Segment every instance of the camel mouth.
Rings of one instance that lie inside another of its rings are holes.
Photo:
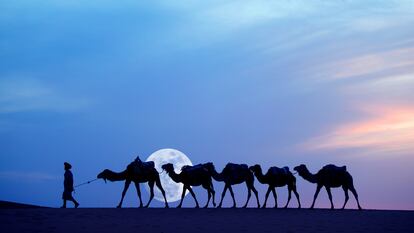
[[[166,171],[168,174],[173,168],[174,167],[170,166],[172,164],[165,164],[161,166],[162,170]]]
[[[97,175],[97,179],[103,179],[106,184],[107,182],[107,180],[104,174],[102,173],[104,172],[101,173]]]

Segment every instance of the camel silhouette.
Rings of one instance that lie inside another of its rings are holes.
[[[314,207],[315,201],[319,193],[321,188],[324,186],[328,194],[331,205],[331,209],[334,209],[334,207],[332,199],[331,188],[342,187],[344,191],[345,195],[345,201],[342,208],[343,210],[349,199],[348,190],[352,192],[357,202],[358,209],[362,209],[359,203],[358,196],[353,184],[353,178],[346,169],[346,166],[339,167],[331,164],[325,166],[321,169],[315,174],[310,173],[305,164],[301,164],[293,169],[298,172],[301,177],[308,181],[312,183],[316,183],[317,187],[312,204],[310,208],[313,209]]]
[[[207,169],[204,166],[204,164],[199,164],[194,166],[186,165],[181,168],[181,173],[177,174],[174,170],[173,164],[169,163],[162,165],[162,170],[165,170],[172,180],[177,183],[183,183],[183,189],[180,202],[177,208],[181,208],[185,194],[186,190],[190,192],[194,199],[196,203],[196,208],[199,208],[199,204],[193,191],[191,186],[201,186],[207,190],[208,198],[207,202],[204,208],[207,208],[212,195],[213,205],[216,206],[215,199],[215,193],[213,185],[211,176]]]
[[[105,179],[104,181],[108,180],[112,182],[117,181],[121,181],[125,180],[125,183],[121,199],[117,207],[117,208],[121,208],[125,195],[128,189],[131,182],[134,182],[136,188],[140,203],[139,208],[143,207],[140,188],[139,184],[147,182],[150,188],[150,197],[148,203],[144,207],[148,207],[152,200],[154,196],[154,183],[159,188],[164,198],[165,202],[165,207],[168,208],[168,203],[166,198],[165,193],[160,181],[159,174],[155,168],[155,164],[151,161],[147,162],[143,162],[137,157],[134,161],[130,163],[124,171],[118,173],[107,169],[98,174],[97,178]]]
[[[245,182],[248,190],[248,194],[246,202],[243,208],[246,208],[251,196],[251,191],[253,191],[256,197],[257,201],[258,209],[260,206],[260,201],[259,203],[258,193],[254,186],[254,176],[252,172],[251,172],[246,164],[238,164],[228,163],[222,171],[221,173],[218,173],[212,163],[211,163],[204,165],[209,171],[214,179],[220,182],[224,182],[225,184],[222,194],[220,204],[219,202],[218,208],[221,208],[224,197],[228,188],[232,197],[233,203],[232,209],[236,207],[236,204],[233,191],[232,189],[232,185],[239,184]]]
[[[288,199],[286,204],[283,208],[287,208],[291,198],[291,192],[293,191],[297,199],[298,203],[298,208],[301,208],[300,199],[296,189],[296,179],[292,173],[290,172],[288,167],[279,168],[274,166],[269,168],[266,174],[262,174],[262,169],[260,165],[257,164],[249,168],[254,174],[257,178],[260,183],[264,184],[268,184],[268,189],[265,196],[265,200],[262,208],[266,208],[268,197],[271,191],[272,191],[275,200],[275,204],[274,208],[278,208],[277,201],[276,187],[282,187],[286,185],[288,186]]]

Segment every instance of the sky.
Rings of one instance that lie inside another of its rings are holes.
[[[72,163],[76,185],[92,179],[105,168],[121,171],[138,155],[144,159],[158,149],[175,148],[186,154],[194,164],[212,161],[219,171],[229,162],[262,165],[264,171],[273,166],[294,166],[304,163],[314,173],[327,164],[346,165],[352,176],[363,207],[373,209],[414,209],[414,72],[414,0],[331,0],[236,1],[232,0],[128,1],[1,0],[0,5],[0,187],[0,199],[56,207],[60,206],[63,187],[63,161]],[[74,195],[83,207],[115,207],[119,200],[123,184],[98,181],[78,188]],[[310,206],[316,186],[297,176],[298,190],[304,207]],[[235,190],[238,206],[245,204],[246,186],[237,185]],[[125,199],[125,206],[138,206],[135,189],[130,189]],[[335,206],[341,207],[344,199],[343,189],[334,189],[333,193]],[[323,189],[317,201],[316,207],[330,207],[327,195]],[[285,205],[287,188],[278,188],[279,207]],[[204,205],[207,195],[203,188],[195,188],[200,204]],[[261,201],[267,188],[256,181]],[[183,204],[187,207],[195,206],[193,200],[188,195]],[[214,182],[218,198],[223,188],[223,184]],[[348,208],[356,208],[355,199],[351,196]],[[231,206],[231,200],[228,194],[223,205]],[[154,200],[151,206],[162,207],[163,203]],[[148,201],[148,193],[143,191],[144,202]],[[291,206],[296,208],[296,200],[292,199]]]

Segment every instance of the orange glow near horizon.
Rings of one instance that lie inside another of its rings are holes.
[[[326,134],[312,139],[305,144],[305,148],[312,150],[328,149],[338,149],[355,148],[366,149],[372,152],[401,152],[414,151],[414,107],[401,106],[397,107],[368,108],[369,118],[355,122],[347,123],[338,127]]]

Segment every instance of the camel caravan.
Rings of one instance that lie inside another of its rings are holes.
[[[233,201],[233,208],[237,207],[232,186],[238,184],[245,183],[247,187],[247,200],[243,207],[246,208],[251,196],[253,190],[257,203],[257,207],[260,208],[258,192],[254,186],[255,176],[259,182],[269,186],[265,195],[265,200],[262,208],[266,208],[266,204],[271,191],[275,201],[274,209],[278,207],[277,200],[276,188],[287,186],[288,190],[288,199],[284,208],[287,208],[290,201],[292,190],[295,195],[298,204],[298,208],[301,208],[300,198],[296,188],[296,178],[292,172],[286,167],[281,168],[273,166],[264,174],[260,165],[249,166],[245,164],[240,164],[228,163],[221,172],[217,172],[212,162],[191,166],[187,165],[182,167],[180,173],[174,172],[174,165],[170,163],[164,164],[161,167],[175,183],[183,183],[183,189],[180,202],[177,208],[181,208],[187,189],[194,199],[196,204],[195,208],[199,208],[199,204],[192,187],[201,186],[207,190],[208,197],[207,202],[204,208],[207,208],[211,199],[214,207],[216,207],[214,186],[212,181],[224,182],[224,188],[217,208],[221,208],[223,200],[227,191],[229,191]],[[136,188],[140,203],[139,207],[148,207],[154,196],[154,184],[160,190],[164,198],[166,208],[169,207],[164,190],[161,184],[159,173],[155,168],[154,161],[143,162],[137,157],[134,161],[130,163],[124,171],[120,172],[116,172],[106,169],[98,174],[97,178],[105,181],[125,181],[124,187],[121,198],[117,208],[121,208],[126,193],[132,181]],[[353,184],[353,179],[349,172],[346,170],[346,166],[339,167],[331,164],[325,166],[313,175],[307,168],[305,164],[294,167],[295,174],[299,174],[305,180],[316,184],[316,189],[310,209],[314,208],[315,202],[322,187],[326,188],[332,209],[334,209],[332,198],[331,189],[341,187],[344,191],[345,197],[345,201],[342,207],[344,209],[349,199],[348,190],[352,192],[357,202],[358,210],[362,209],[359,203],[358,196]],[[142,202],[140,187],[139,183],[148,183],[150,190],[150,197],[148,203],[144,206]]]

